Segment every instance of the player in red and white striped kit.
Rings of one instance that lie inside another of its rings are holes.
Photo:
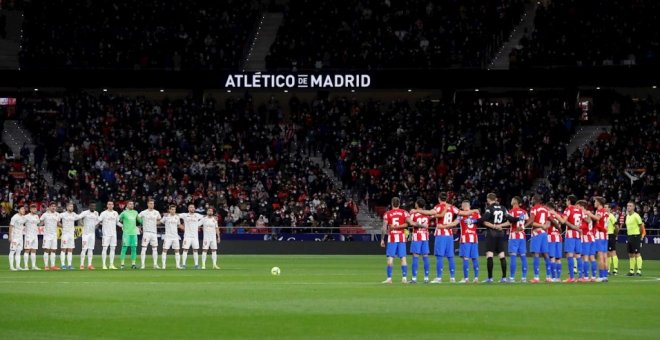
[[[551,224],[547,230],[548,238],[548,253],[550,258],[551,274],[551,278],[552,282],[561,282],[561,260],[563,256],[562,247],[561,225],[557,214],[553,214],[555,207],[553,203],[548,203],[547,206],[550,212],[549,217]]]
[[[527,223],[528,215],[526,211],[520,207],[521,198],[517,196],[512,198],[511,202],[512,208],[509,212],[510,215],[514,217],[519,218],[518,222],[511,224],[509,233],[508,250],[510,258],[510,275],[509,282],[515,282],[515,275],[517,267],[516,261],[516,257],[520,257],[522,270],[521,279],[522,282],[526,282],[527,271],[528,269],[526,255],[527,249],[526,245],[525,226]]]
[[[594,222],[593,229],[595,240],[595,248],[598,258],[598,264],[599,276],[597,281],[608,281],[608,266],[607,257],[608,253],[607,244],[608,239],[606,222],[608,218],[608,213],[605,207],[605,199],[602,197],[596,197],[595,199],[596,215],[586,210],[583,212]]]
[[[406,210],[400,209],[400,200],[397,196],[391,199],[391,209],[384,214],[382,230],[381,247],[386,247],[387,265],[387,279],[382,283],[392,283],[392,269],[394,256],[401,259],[402,279],[402,283],[407,283],[406,239],[405,230],[408,226],[408,222],[410,215]],[[385,234],[387,231],[387,246],[385,243]]]
[[[582,210],[584,214],[581,226],[582,242],[582,258],[583,262],[582,273],[582,278],[580,282],[596,281],[596,273],[597,263],[595,257],[595,236],[593,230],[593,226],[590,219],[586,214],[586,210],[588,202],[584,200],[577,201],[577,204]],[[589,265],[591,265],[591,277],[589,280]]]
[[[429,233],[428,228],[430,220],[430,217],[419,213],[411,213],[410,220],[411,218],[412,223],[419,225],[418,227],[413,227],[412,240],[410,250],[413,256],[412,261],[412,269],[411,267],[412,274],[411,283],[416,283],[419,263],[419,256],[423,256],[424,276],[424,283],[429,283],[429,275],[430,265],[428,255],[430,251],[429,248]],[[425,205],[425,201],[421,198],[416,201],[415,206],[416,209],[423,209]]]
[[[469,267],[469,261],[472,260],[474,275],[473,283],[479,283],[478,243],[477,226],[477,220],[482,216],[477,212],[471,212],[473,213],[465,217],[459,217],[461,233],[460,240],[459,256],[463,258],[463,271],[464,277],[461,283],[468,283]],[[461,203],[461,211],[470,211],[470,202],[466,200]]]

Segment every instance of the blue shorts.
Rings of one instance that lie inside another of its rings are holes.
[[[548,239],[547,234],[543,233],[532,237],[530,241],[530,252],[533,253],[548,253]]]
[[[564,252],[568,253],[577,254],[581,254],[581,240],[578,238],[566,238],[564,242]]]
[[[410,253],[415,254],[427,255],[430,253],[429,246],[429,241],[412,241],[411,244],[410,249]]]
[[[596,246],[595,242],[582,242],[582,250],[581,254],[584,255],[595,255],[596,250]]]
[[[465,258],[469,258],[474,259],[478,258],[478,243],[461,243],[459,249],[459,256]]]
[[[406,242],[392,242],[387,244],[387,248],[385,248],[385,254],[389,257],[397,257],[399,258],[406,257]]]
[[[602,240],[598,239],[600,240],[596,240],[596,247],[595,251],[598,252],[607,252],[608,250],[608,240]]]
[[[525,255],[527,251],[526,240],[524,239],[510,239],[508,243],[508,250],[509,254],[524,255]]]
[[[435,236],[434,249],[434,255],[437,256],[454,257],[454,241],[452,236],[442,235],[444,236]]]
[[[555,258],[561,258],[563,257],[562,250],[562,243],[560,242],[549,242],[548,245],[548,253],[550,257]]]
[[[402,258],[406,256],[406,242],[395,242],[393,243],[387,243],[386,250],[386,256],[389,257],[395,257]]]

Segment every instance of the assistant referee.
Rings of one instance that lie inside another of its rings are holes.
[[[642,245],[641,240],[644,227],[644,224],[640,216],[635,210],[635,206],[634,202],[627,202],[627,212],[625,222],[628,238],[628,248],[630,268],[628,276],[641,276],[642,265],[643,261],[640,253]]]

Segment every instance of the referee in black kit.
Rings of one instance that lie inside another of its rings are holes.
[[[502,278],[499,283],[504,283],[508,282],[507,277],[507,264],[505,254],[506,249],[507,235],[504,231],[505,228],[518,221],[518,218],[509,215],[505,207],[501,206],[498,201],[497,197],[495,193],[489,193],[487,196],[487,206],[484,214],[480,220],[487,229],[486,236],[486,250],[488,277],[483,283],[493,283],[493,256],[496,252],[500,260],[502,271]]]

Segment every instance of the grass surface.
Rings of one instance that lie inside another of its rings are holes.
[[[478,284],[402,285],[398,279],[391,285],[381,285],[385,272],[385,259],[381,256],[224,256],[220,258],[222,270],[160,270],[25,272],[10,272],[4,255],[0,272],[0,339],[61,338],[156,338],[165,339],[188,338],[379,338],[417,339],[462,338],[637,338],[659,338],[660,280],[660,261],[645,261],[644,277],[613,277],[609,283],[565,284]],[[270,274],[271,266],[280,266],[283,274],[278,277]],[[485,277],[485,259],[481,258],[482,277]],[[620,260],[623,274],[627,269],[627,261]],[[461,263],[457,263],[457,278],[462,276]],[[400,267],[395,267],[395,279],[400,277]],[[99,256],[95,256],[95,264],[99,267]],[[500,266],[496,263],[496,278]]]

